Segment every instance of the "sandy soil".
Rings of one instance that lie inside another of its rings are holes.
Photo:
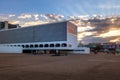
[[[120,80],[120,57],[119,55],[101,54],[93,55],[95,54],[85,55],[77,55],[59,56],[41,55],[35,55],[17,54],[0,54],[0,80]]]

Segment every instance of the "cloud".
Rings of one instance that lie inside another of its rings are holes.
[[[89,36],[86,36],[88,37],[84,37],[82,40],[82,43],[86,44],[91,43],[102,43],[109,42],[110,39],[108,38],[103,38],[97,37],[91,36],[93,37]]]
[[[66,19],[71,20],[75,20],[76,23],[76,19],[78,21],[79,20],[88,20],[89,19],[89,15],[82,15],[78,16],[68,16],[68,18]]]
[[[24,26],[29,26],[42,24],[48,23],[40,20],[39,21],[35,21],[25,22],[23,26],[26,27]]]
[[[8,19],[7,15],[0,14],[0,21],[4,21]]]
[[[95,29],[95,27],[87,26],[85,27],[78,27],[78,32],[82,32],[85,31],[83,32]]]
[[[29,14],[25,15],[25,14],[18,17],[24,19],[25,22],[21,24],[23,25],[21,26],[25,26],[23,27],[28,26],[35,25],[42,24],[50,22],[63,21],[61,20],[65,17],[62,15],[57,14],[59,15],[56,14],[31,14],[27,15]],[[30,20],[31,19],[27,20],[25,19],[30,18],[32,19]],[[23,21],[23,20],[22,19],[22,21]]]
[[[21,15],[17,17],[20,19],[27,19],[32,18],[32,15],[30,14],[21,14]]]
[[[66,16],[59,14],[19,14],[21,15],[10,14],[6,15],[0,14],[0,20],[3,21],[7,20],[8,21],[13,24],[20,24],[21,27],[23,27],[35,25],[43,24],[51,22],[63,21],[64,20],[71,20],[71,22],[78,26],[78,40],[83,41],[83,43],[98,42],[111,42],[120,41],[120,33],[119,35],[120,29],[120,17],[117,18],[115,17],[104,18],[100,19],[102,18],[98,15],[95,15],[94,18],[89,18],[89,15],[84,15],[74,16],[76,15],[70,16]]]
[[[86,21],[82,20],[84,21],[81,21],[81,25],[79,25],[78,30],[78,40],[83,41],[83,43],[96,42],[112,42],[119,41],[120,43],[120,37],[119,39],[120,35],[119,33],[120,31],[120,18],[118,17],[119,18],[113,17],[109,18],[103,19],[90,19]],[[114,23],[113,21],[114,19]]]
[[[105,33],[99,35],[99,37],[105,38],[106,37],[119,36],[120,36],[119,31],[120,33],[120,29],[116,29],[118,30],[111,30]]]
[[[33,15],[35,19],[35,20],[39,20],[39,14],[35,14]]]
[[[8,17],[14,17],[16,15],[14,14],[9,14]]]
[[[78,32],[78,40],[83,40],[83,38],[90,36],[94,37],[93,36],[97,33],[95,32]]]
[[[45,14],[41,14],[40,17],[45,18],[43,19],[48,20],[48,18]]]
[[[19,24],[21,22],[17,20],[12,20],[14,21],[10,21],[9,23],[14,24]]]
[[[82,43],[86,44],[91,43],[101,43],[114,42],[119,42],[120,44],[120,36],[112,36],[103,38],[99,37],[91,36],[86,36],[88,37],[84,37],[82,40]]]
[[[101,38],[102,37],[89,36],[84,37],[81,41],[83,41],[81,42],[85,44],[94,43],[101,43],[114,42],[120,42],[120,36],[113,36]]]
[[[113,27],[113,25],[111,25],[111,23],[109,19],[104,19],[106,20],[102,19],[104,20],[100,19],[95,19],[97,18],[93,19],[90,19],[86,21],[82,21],[86,24],[84,24],[85,27],[88,26],[88,25],[92,27],[92,28],[87,30],[87,32],[92,32],[97,31],[98,36],[100,34],[101,34],[105,33],[109,31],[109,29]]]
[[[78,18],[75,16],[69,16],[69,19],[73,19],[73,20]]]
[[[120,36],[111,40],[109,41],[112,42],[119,42],[120,44]]]
[[[42,14],[41,17],[43,17],[45,19],[51,21],[49,22],[54,21],[60,21],[64,19],[64,16],[63,15],[55,14]]]
[[[90,16],[88,15],[80,15],[82,16],[77,16],[78,19],[87,20],[88,20]]]

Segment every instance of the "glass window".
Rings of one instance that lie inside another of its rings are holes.
[[[31,43],[30,48],[33,48],[33,45]]]
[[[45,44],[44,47],[48,47],[48,44]]]
[[[59,47],[60,47],[60,44],[58,43],[54,46]]]
[[[50,47],[54,47],[54,44],[50,44]]]
[[[43,47],[43,44],[40,44],[39,47]]]
[[[62,47],[67,47],[67,45],[68,44],[64,43],[63,42]]]
[[[35,47],[38,47],[38,44],[35,44]]]
[[[26,45],[26,48],[30,47],[28,46],[30,45]]]

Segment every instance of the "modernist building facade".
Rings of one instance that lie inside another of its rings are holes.
[[[73,24],[69,21],[65,21],[61,22],[58,22],[45,24],[33,26],[26,27],[20,28],[21,27],[14,28],[10,28],[12,29],[6,28],[9,26],[4,26],[6,27],[4,30],[4,28],[0,30],[0,44],[1,46],[16,47],[21,47],[23,51],[24,53],[24,51],[39,50],[72,50],[76,49],[78,45],[77,36],[77,26]]]

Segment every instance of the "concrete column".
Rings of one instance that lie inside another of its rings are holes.
[[[8,21],[3,22],[5,23],[5,29],[8,29]]]
[[[21,28],[22,27],[18,24],[16,24],[17,28]]]

